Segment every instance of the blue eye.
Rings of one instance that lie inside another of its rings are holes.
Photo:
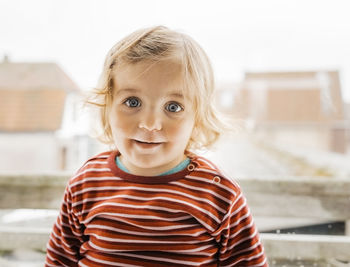
[[[168,103],[170,104],[166,105],[165,109],[170,112],[174,112],[174,113],[182,111],[183,109],[178,103],[172,102],[173,103]]]
[[[129,107],[134,108],[141,106],[141,102],[138,98],[134,97],[129,97],[131,98],[126,99],[124,103],[125,103],[125,105]]]

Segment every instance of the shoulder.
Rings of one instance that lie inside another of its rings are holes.
[[[194,154],[190,154],[191,162],[195,165],[194,171],[190,173],[190,178],[199,180],[203,182],[203,186],[207,186],[216,191],[220,191],[220,193],[225,195],[231,199],[241,194],[241,189],[237,182],[234,179],[234,178],[227,174],[213,162],[205,157]]]
[[[98,154],[88,159],[80,168],[70,179],[69,182],[69,186],[75,185],[76,184],[88,177],[94,176],[95,177],[99,177],[107,175],[110,175],[110,169],[108,166],[108,161],[111,156],[113,153],[113,151],[107,151]]]

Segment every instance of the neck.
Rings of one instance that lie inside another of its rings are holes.
[[[157,176],[165,172],[170,170],[175,167],[188,157],[184,154],[179,157],[168,163],[163,165],[156,166],[149,168],[147,167],[137,166],[131,163],[127,160],[121,155],[120,154],[120,159],[122,163],[127,169],[131,174],[141,176]]]

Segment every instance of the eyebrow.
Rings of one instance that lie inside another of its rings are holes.
[[[116,95],[118,95],[125,92],[136,92],[140,91],[140,90],[132,88],[126,88],[124,89],[116,90]]]
[[[124,88],[116,91],[116,95],[118,95],[124,93],[131,93],[140,92],[141,90],[133,88]],[[176,92],[172,92],[167,96],[175,97],[183,99],[185,98],[183,94],[180,92],[174,91]]]
[[[173,92],[175,93],[170,93],[169,96],[176,97],[184,99],[184,95],[183,94],[178,92]]]

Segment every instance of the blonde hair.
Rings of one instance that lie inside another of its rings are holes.
[[[143,61],[157,62],[167,60],[175,61],[181,65],[183,73],[184,87],[185,92],[189,95],[194,106],[195,114],[195,122],[193,131],[186,149],[201,149],[210,147],[219,137],[227,127],[218,114],[214,106],[214,76],[211,64],[206,54],[199,44],[186,34],[171,30],[163,26],[157,26],[136,31],[126,37],[114,45],[107,54],[102,72],[97,87],[94,91],[88,103],[98,106],[100,111],[100,118],[102,129],[102,133],[98,138],[103,142],[109,144],[113,144],[113,139],[108,117],[113,98],[113,77],[117,67],[123,64],[134,64]]]

